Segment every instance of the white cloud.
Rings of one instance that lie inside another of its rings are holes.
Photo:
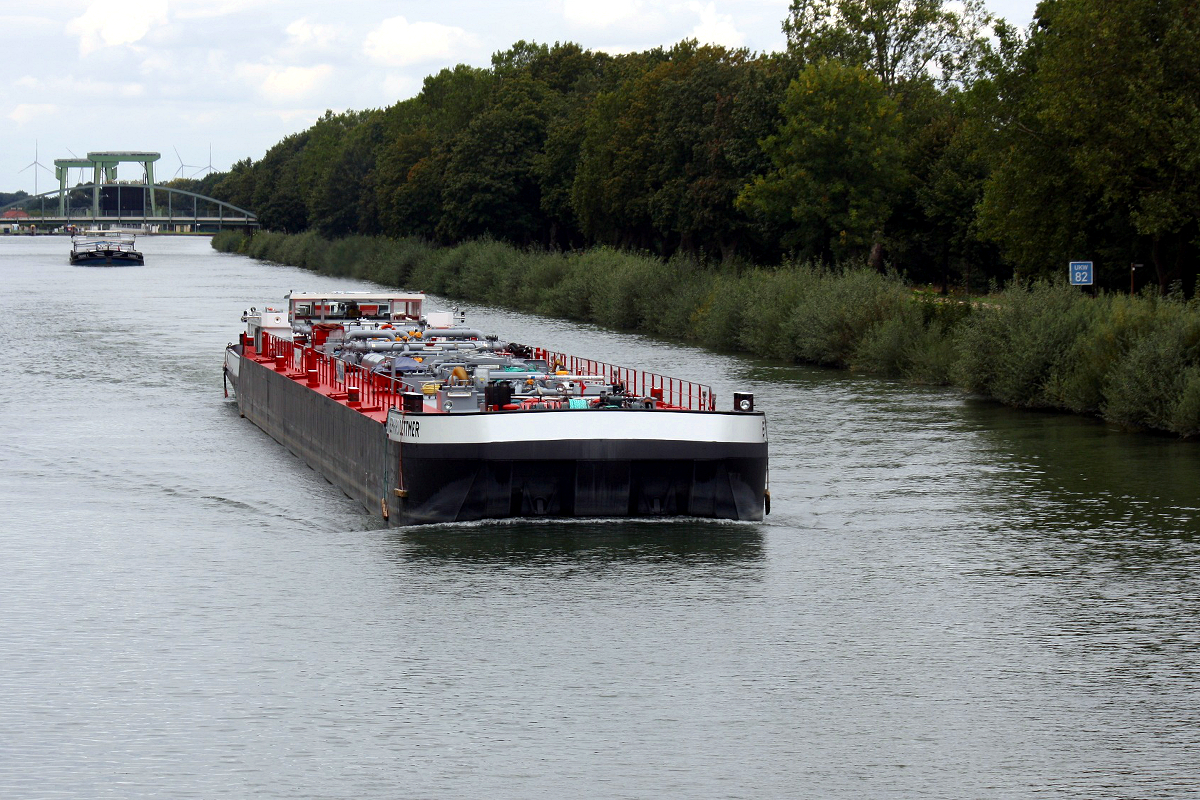
[[[744,34],[738,30],[734,23],[732,15],[717,13],[715,3],[711,2],[706,5],[693,2],[688,4],[688,8],[700,17],[700,21],[692,31],[688,34],[688,38],[694,38],[703,44],[707,43],[721,45],[731,48],[738,48],[744,45],[746,38]]]
[[[14,85],[27,92],[47,96],[69,95],[77,97],[100,98],[120,98],[132,100],[144,97],[147,89],[143,84],[134,82],[117,83],[86,78],[80,79],[69,76],[50,76],[43,78],[37,78],[30,76],[24,76],[14,81]]]
[[[209,19],[245,13],[267,7],[279,5],[279,0],[172,0],[173,14],[180,19]]]
[[[410,75],[390,74],[382,81],[383,96],[396,101],[412,97],[419,93],[423,84],[422,80]]]
[[[324,112],[323,108],[295,108],[281,109],[270,112],[267,116],[273,119],[277,119],[290,126],[310,127]]]
[[[404,17],[398,16],[385,20],[367,35],[363,44],[363,53],[374,62],[393,67],[402,67],[437,59],[450,59],[461,49],[476,46],[477,38],[461,28],[428,22],[409,23]]]
[[[569,23],[589,27],[605,27],[618,23],[634,19],[641,15],[642,3],[638,0],[563,0],[563,16]]]
[[[141,61],[138,68],[140,73],[144,75],[169,74],[169,71],[178,64],[178,61],[172,61],[169,51],[158,51],[147,54]]]
[[[332,72],[330,65],[318,65],[314,67],[288,67],[280,71],[272,71],[263,82],[262,90],[270,96],[283,98],[291,100],[305,97],[319,87]]]
[[[57,26],[61,24],[61,19],[57,20],[48,16],[35,16],[18,14],[0,13],[0,28],[7,30],[19,30],[28,31],[32,25],[41,28],[52,26],[57,30]]]
[[[24,124],[40,117],[52,115],[57,112],[58,108],[55,104],[19,104],[7,116],[11,119],[20,124]]]
[[[144,38],[153,28],[167,24],[167,0],[94,0],[82,15],[69,21],[66,26],[66,33],[78,36],[80,56],[85,56],[104,47],[132,45]]]
[[[311,67],[290,66],[286,67],[256,64],[243,64],[238,67],[236,71],[240,77],[254,84],[261,95],[271,101],[291,102],[304,99],[321,89],[333,71],[330,65],[322,64]]]
[[[327,47],[338,38],[338,29],[332,25],[324,25],[311,23],[307,18],[301,18],[288,25],[285,30],[294,45],[311,45],[319,47]]]

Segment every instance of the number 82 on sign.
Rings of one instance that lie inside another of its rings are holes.
[[[1069,263],[1069,274],[1071,285],[1093,285],[1093,262],[1089,261],[1074,261]]]

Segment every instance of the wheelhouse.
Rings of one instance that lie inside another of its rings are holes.
[[[289,321],[293,323],[313,323],[343,320],[367,320],[381,322],[419,321],[422,315],[423,293],[401,293],[391,294],[376,292],[330,292],[326,293],[289,293],[288,298]]]

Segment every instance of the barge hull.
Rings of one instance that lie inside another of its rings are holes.
[[[93,257],[72,258],[70,263],[75,266],[107,266],[111,267],[124,266],[144,266],[144,259],[140,258],[131,258],[112,256],[107,257],[103,256],[91,256]]]
[[[636,457],[652,452],[654,443],[630,443],[630,457],[595,460],[508,457],[502,448],[489,458],[448,458],[443,454],[427,459],[409,451],[418,449],[405,444],[405,517],[412,523],[478,520],[492,518],[529,517],[635,517],[678,516],[726,519],[761,520],[765,465],[762,459],[725,457],[708,459]]]
[[[519,517],[641,517],[674,516],[742,520],[762,520],[767,460],[767,445],[752,433],[742,436],[749,441],[688,441],[680,439],[620,438],[621,429],[636,429],[650,423],[669,431],[666,415],[687,417],[677,424],[739,427],[752,432],[764,424],[760,415],[719,412],[531,412],[463,417],[391,414],[395,427],[412,432],[416,421],[428,439],[431,432],[445,427],[453,433],[422,441],[393,441],[384,422],[305,386],[303,382],[230,350],[224,373],[235,389],[240,413],[369,511],[382,514],[392,526]],[[503,430],[537,424],[552,431],[574,420],[602,421],[616,438],[598,437],[504,441]],[[495,429],[499,434],[468,442],[453,440],[475,425]]]
[[[395,468],[388,465],[398,465],[398,447],[388,441],[383,423],[318,392],[312,391],[301,383],[250,358],[241,357],[236,376],[227,365],[226,376],[234,386],[240,413],[337,487],[375,513],[381,513],[390,493],[389,487],[396,485]]]

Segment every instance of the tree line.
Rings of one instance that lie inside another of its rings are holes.
[[[386,108],[324,115],[310,127],[212,180],[208,194],[257,212],[265,229],[283,232],[315,231],[329,240],[354,235],[419,238],[444,245],[488,237],[520,247],[570,251],[605,245],[711,265],[863,262],[945,287],[1063,275],[1070,260],[1093,260],[1100,286],[1128,290],[1131,280],[1194,293],[1200,235],[1200,9],[1189,0],[1041,0],[1031,27],[1023,32],[989,15],[981,0],[793,0],[783,26],[788,45],[784,52],[760,54],[689,41],[624,56],[588,51],[573,43],[517,43],[482,68],[459,65],[426,77],[420,94]]]

